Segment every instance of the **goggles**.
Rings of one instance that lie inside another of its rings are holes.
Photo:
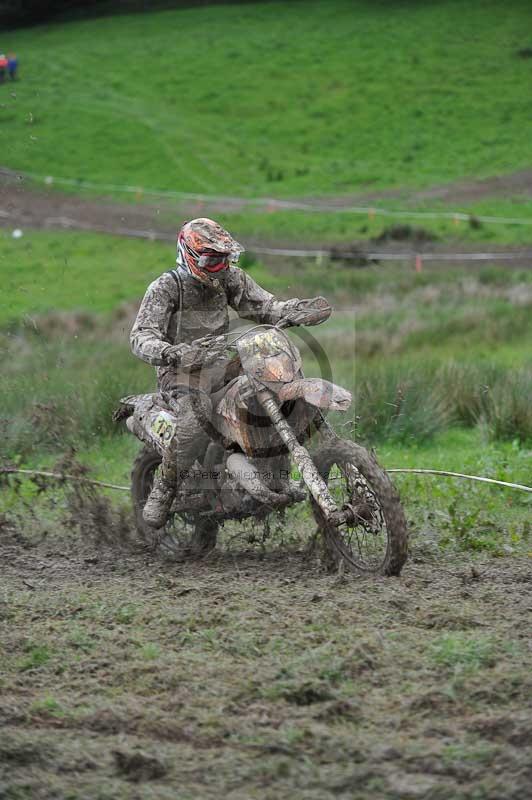
[[[217,253],[215,254],[201,254],[197,260],[198,267],[209,272],[217,272],[228,267],[229,265],[230,254]]]
[[[181,240],[183,246],[185,250],[196,263],[198,268],[212,273],[220,271],[229,267],[229,265],[236,265],[239,259],[240,253],[237,251],[229,253],[223,253],[211,250],[205,253],[199,253],[192,248],[183,240]]]

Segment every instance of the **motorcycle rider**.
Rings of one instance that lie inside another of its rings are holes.
[[[180,481],[186,477],[187,471],[204,450],[209,438],[205,428],[213,410],[209,395],[227,383],[226,334],[229,328],[229,306],[241,317],[260,323],[275,323],[286,316],[292,324],[305,324],[305,305],[314,301],[289,300],[281,301],[263,289],[235,264],[244,248],[216,222],[207,218],[198,218],[184,224],[178,233],[176,268],[165,273],[150,284],[144,296],[130,335],[131,351],[143,361],[157,367],[158,387],[161,407],[171,412],[170,432],[162,461],[143,511],[144,520],[156,530],[164,526]]]

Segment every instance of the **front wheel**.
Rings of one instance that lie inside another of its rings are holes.
[[[385,470],[381,468],[372,454],[356,443],[336,438],[326,444],[313,459],[339,509],[348,507],[353,513],[354,521],[337,527],[329,522],[316,502],[312,500],[313,512],[327,551],[336,564],[343,560],[356,572],[370,574],[399,575],[407,558],[408,546],[407,524],[398,494]]]

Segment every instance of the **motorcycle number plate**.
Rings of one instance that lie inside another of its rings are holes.
[[[165,443],[170,442],[175,432],[176,424],[171,415],[164,411],[160,411],[151,424],[151,429],[154,434]]]

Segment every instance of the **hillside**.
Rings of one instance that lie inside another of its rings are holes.
[[[192,192],[277,196],[343,194],[394,186],[423,187],[468,176],[488,176],[530,166],[529,92],[532,61],[519,55],[529,45],[530,5],[526,0],[515,0],[510,9],[494,1],[465,5],[455,0],[431,4],[331,0],[327,2],[269,3],[240,6],[210,6],[135,16],[112,17],[11,32],[2,36],[2,47],[19,52],[21,80],[14,86],[0,85],[0,123],[3,141],[1,165],[39,174]]]

